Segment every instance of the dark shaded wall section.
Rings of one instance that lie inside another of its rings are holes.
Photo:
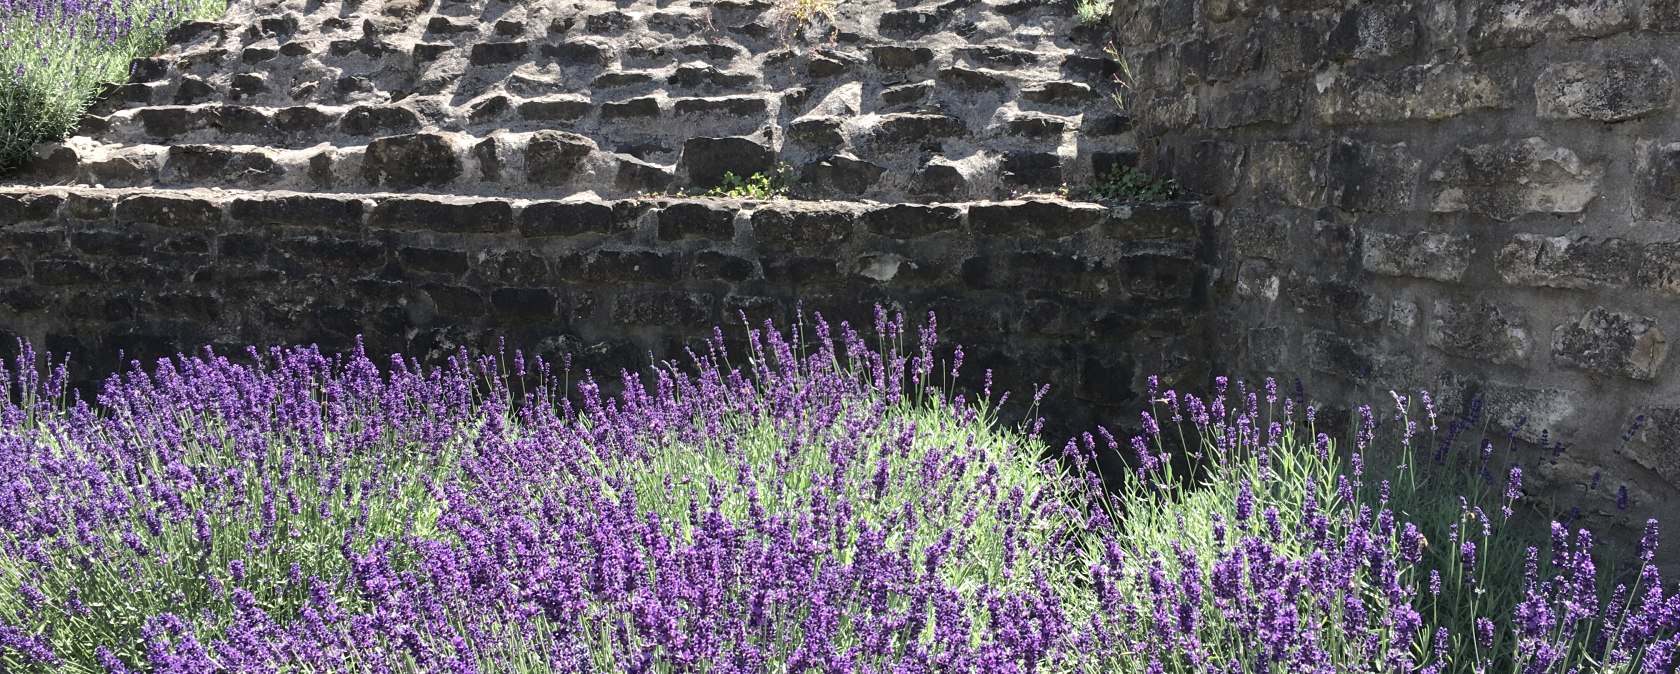
[[[1393,406],[1387,391],[1426,388],[1453,411],[1479,395],[1495,437],[1511,432],[1532,453],[1543,438],[1566,446],[1558,461],[1539,460],[1546,489],[1617,523],[1635,525],[1680,501],[1680,375],[1670,361],[1666,336],[1680,329],[1680,114],[1674,95],[1680,56],[1680,5],[1670,0],[1266,0],[1119,0],[1114,25],[1133,80],[1129,100],[1145,162],[1206,197],[1218,213],[1213,290],[1215,322],[1236,327],[1221,336],[1214,368],[1251,376],[1299,377],[1320,400]],[[1631,507],[1616,507],[1619,486],[1628,487]],[[1623,434],[1641,418],[1640,428],[1624,443]]]
[[[964,385],[977,389],[984,369],[995,369],[996,388],[1027,399],[1034,384],[1055,384],[1046,409],[1066,430],[1090,430],[1089,423],[1133,423],[1147,374],[1189,384],[1206,379],[1204,338],[1211,212],[1196,203],[1115,206],[1054,200],[921,205],[701,200],[538,201],[444,197],[163,192],[121,195],[93,188],[0,193],[0,328],[41,348],[70,353],[83,381],[122,367],[118,354],[145,361],[210,344],[222,352],[242,353],[246,344],[313,343],[332,351],[349,350],[359,334],[373,353],[403,352],[436,361],[460,349],[493,350],[500,344],[557,359],[563,353],[606,378],[668,358],[686,362],[684,351],[719,327],[738,346],[746,334],[740,316],[790,325],[799,309],[872,331],[875,304],[907,313],[915,325],[935,309],[943,342],[965,347]]]

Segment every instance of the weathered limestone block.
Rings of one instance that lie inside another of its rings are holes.
[[[526,149],[526,180],[533,184],[555,186],[565,185],[572,182],[582,168],[585,162],[598,148],[594,141],[581,135],[545,129],[532,134]]]
[[[454,233],[496,233],[510,231],[513,227],[513,214],[510,202],[499,200],[481,200],[443,199],[420,197],[402,197],[383,200],[374,207],[370,217],[370,225],[376,228]]]
[[[968,210],[969,227],[977,233],[992,235],[1023,235],[1041,237],[1058,238],[1091,228],[1107,220],[1110,214],[1109,209],[1098,204],[1066,201],[1031,200],[1015,200],[1002,202],[971,205]]]
[[[1640,464],[1654,471],[1670,483],[1680,483],[1680,408],[1670,407],[1656,407],[1644,411],[1645,418],[1633,441],[1626,447],[1625,454]],[[1627,426],[1633,427],[1631,419]]]
[[[624,325],[635,325],[703,327],[717,321],[715,296],[708,293],[692,293],[673,291],[645,291],[621,294],[613,301],[612,314],[615,321]]]
[[[222,220],[222,210],[214,203],[206,199],[163,195],[142,195],[127,196],[116,204],[114,215],[118,223],[148,224],[161,226],[215,228]]]
[[[800,183],[819,193],[859,196],[871,189],[888,170],[884,167],[858,158],[849,154],[837,154],[806,165],[801,171]]]
[[[772,150],[754,139],[745,137],[729,137],[717,138],[699,137],[686,140],[679,161],[679,168],[687,173],[689,184],[698,187],[713,187],[721,184],[727,172],[746,179],[756,173],[772,171],[775,167],[776,155]]]
[[[1473,379],[1450,373],[1440,376],[1433,390],[1437,409],[1459,411],[1467,409],[1471,400],[1479,398],[1482,403],[1482,414],[1493,429],[1515,430],[1519,439],[1538,444],[1544,431],[1552,438],[1567,437],[1582,395],[1575,391],[1546,387],[1533,387]]]
[[[1652,318],[1607,310],[1600,306],[1592,309],[1576,323],[1557,326],[1553,333],[1552,353],[1554,360],[1560,364],[1608,375],[1616,375],[1642,380],[1655,379],[1668,349],[1665,337]]]
[[[675,182],[675,174],[662,166],[647,162],[628,155],[615,155],[619,162],[614,183],[615,187],[628,191],[641,193],[665,191]]]
[[[1668,143],[1658,143],[1642,142],[1638,158],[1639,192],[1638,199],[1645,217],[1656,219],[1680,220],[1680,142]]]
[[[574,236],[588,233],[601,234],[615,234],[620,228],[615,212],[610,206],[601,203],[577,201],[546,201],[528,204],[520,214],[518,229],[524,237]]]
[[[1309,331],[1302,340],[1302,348],[1308,366],[1314,370],[1352,381],[1393,381],[1407,376],[1412,369],[1412,360],[1408,357],[1378,349],[1370,344],[1356,341],[1332,332],[1322,331]]]
[[[1452,64],[1417,65],[1396,69],[1342,72],[1329,79],[1318,98],[1317,111],[1320,121],[1327,124],[1358,124],[1422,119],[1436,121],[1483,109],[1510,109],[1515,106],[1517,87],[1513,68],[1507,63],[1472,65]]]
[[[1404,5],[1376,5],[1350,8],[1344,11],[1334,29],[1330,32],[1327,45],[1330,54],[1339,59],[1371,59],[1397,55],[1409,50],[1418,40],[1418,18],[1412,9]]]
[[[645,119],[656,118],[662,113],[658,97],[645,96],[627,100],[603,103],[600,108],[600,118],[604,121],[624,119]]]
[[[940,12],[920,10],[885,11],[880,17],[877,28],[881,35],[888,38],[905,40],[923,38],[939,31],[944,23],[944,17]]]
[[[1413,201],[1420,163],[1412,154],[1406,143],[1388,144],[1364,142],[1344,139],[1332,146],[1329,159],[1328,186],[1330,202],[1344,210],[1355,211],[1394,212],[1408,210]]]
[[[18,194],[0,194],[0,223],[15,224],[15,223],[44,221],[51,218],[65,199],[59,195],[47,193],[22,193]]]
[[[938,81],[955,90],[972,93],[988,92],[1001,90],[1007,87],[1007,82],[1000,76],[990,72],[959,67],[952,67],[939,70]]]
[[[576,121],[586,115],[591,107],[588,99],[580,96],[562,96],[556,97],[524,101],[515,110],[524,119],[534,121]]]
[[[935,53],[927,47],[916,47],[896,45],[880,45],[872,48],[870,52],[871,62],[878,68],[891,71],[911,69],[932,62]]]
[[[1282,280],[1275,264],[1268,260],[1256,258],[1245,259],[1239,266],[1236,277],[1235,289],[1238,296],[1247,299],[1262,301],[1268,303],[1275,302],[1279,295]]]
[[[240,225],[262,227],[271,226],[328,228],[350,232],[361,227],[365,203],[361,199],[305,195],[283,195],[255,199],[245,198],[235,199],[228,204],[227,212],[233,222]]]
[[[863,214],[862,220],[867,230],[876,235],[897,239],[913,239],[958,229],[962,226],[963,210],[950,206],[929,206],[910,204],[896,204],[870,210]]]
[[[243,186],[259,186],[273,184],[286,174],[285,168],[277,164],[269,153],[261,150],[235,150],[219,146],[193,145],[177,145],[169,148],[161,177],[163,182],[203,184],[227,184]]]
[[[462,174],[462,164],[453,146],[447,138],[439,135],[422,133],[381,138],[369,143],[363,158],[362,172],[364,179],[374,186],[403,190],[426,186],[441,186],[449,184]]]
[[[755,211],[751,217],[755,239],[761,245],[778,248],[811,249],[842,243],[851,239],[857,215],[852,211],[819,204],[814,206],[770,204]]]
[[[1222,247],[1228,250],[1241,251],[1244,256],[1262,258],[1275,261],[1283,260],[1293,250],[1288,247],[1290,230],[1294,226],[1289,218],[1267,211],[1245,208],[1234,211],[1225,221],[1221,230],[1227,237]]]
[[[1680,242],[1664,242],[1645,246],[1638,256],[1636,278],[1639,286],[1656,290],[1672,295],[1680,295]]]
[[[1506,318],[1507,310],[1486,301],[1460,302],[1449,300],[1435,300],[1433,308],[1433,315],[1426,338],[1427,343],[1449,354],[1482,360],[1498,364],[1522,364],[1527,358],[1533,344],[1523,319]]]
[[[911,144],[934,140],[967,136],[969,132],[965,124],[958,118],[941,114],[907,113],[897,113],[882,116],[874,131],[873,138],[879,142]]]
[[[1617,122],[1654,115],[1672,109],[1675,87],[1673,71],[1660,59],[1653,57],[1622,57],[1599,61],[1576,61],[1551,64],[1540,73],[1534,85],[1538,116],[1543,119],[1590,119],[1603,122]]]
[[[1249,187],[1260,198],[1274,203],[1303,208],[1315,207],[1321,203],[1320,192],[1324,184],[1323,165],[1324,151],[1310,143],[1281,141],[1257,143],[1250,147],[1247,166]]]
[[[690,237],[718,241],[732,241],[736,233],[734,221],[736,212],[727,208],[718,208],[702,203],[688,202],[670,204],[657,213],[658,235],[662,241],[675,241]]]
[[[1532,45],[1547,37],[1558,39],[1593,38],[1609,36],[1632,28],[1634,19],[1631,3],[1621,0],[1506,0],[1502,2],[1477,3],[1472,9],[1468,34],[1473,52],[1505,47],[1524,47]]]
[[[1288,277],[1287,294],[1297,309],[1342,324],[1367,326],[1377,324],[1386,314],[1386,305],[1360,285],[1348,281],[1331,278],[1320,278],[1294,271]]]
[[[1213,129],[1228,129],[1265,123],[1286,125],[1294,122],[1300,114],[1301,106],[1300,95],[1305,88],[1303,80],[1287,80],[1279,85],[1232,91],[1219,96],[1208,103],[1206,113],[1207,122]]]
[[[1212,209],[1200,203],[1192,202],[1146,203],[1127,204],[1110,210],[1110,216],[1104,223],[1104,234],[1120,241],[1138,242],[1145,241],[1155,242],[1170,241],[1182,242],[1198,250],[1204,233],[1211,229],[1214,213]]]
[[[1496,255],[1497,268],[1504,282],[1517,285],[1579,289],[1598,287],[1621,288],[1632,285],[1641,251],[1638,246],[1622,239],[1594,240],[1589,238],[1549,237],[1533,234],[1519,234]]]
[[[1529,213],[1579,213],[1598,195],[1603,168],[1583,162],[1571,149],[1553,145],[1540,137],[1460,148],[1430,175],[1430,180],[1436,187],[1433,204],[1434,212],[1469,212],[1504,221]]]
[[[1472,251],[1470,236],[1435,232],[1416,232],[1408,234],[1392,234],[1377,232],[1366,232],[1363,237],[1362,266],[1368,271],[1378,274],[1431,279],[1446,282],[1458,282],[1468,268]]]

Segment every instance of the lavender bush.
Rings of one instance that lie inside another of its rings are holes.
[[[8,397],[0,418],[0,664],[5,671],[1230,672],[1672,672],[1680,601],[1664,591],[1646,547],[1636,585],[1608,589],[1588,536],[1566,531],[1523,556],[1528,576],[1494,577],[1493,541],[1519,535],[1493,501],[1515,509],[1516,472],[1467,496],[1446,534],[1398,505],[1463,471],[1453,460],[1399,459],[1427,435],[1374,417],[1343,447],[1315,431],[1314,412],[1292,400],[1238,390],[1234,401],[1152,391],[1163,407],[1128,448],[1102,431],[1049,453],[1036,433],[999,424],[989,389],[970,399],[944,385],[961,366],[933,358],[933,324],[917,332],[879,311],[872,337],[816,319],[812,340],[756,330],[734,366],[719,334],[691,363],[623,377],[623,394],[610,398],[587,376],[568,400],[570,369],[516,354],[455,359],[431,370],[399,357],[380,368],[360,352],[333,358],[303,347],[249,353],[244,365],[209,352],[111,378],[93,403],[66,394],[62,367],[40,375],[28,351],[3,376]],[[1111,493],[1093,469],[1098,451],[1134,450],[1139,462]],[[1473,599],[1506,584],[1518,588],[1509,603]]]
[[[69,134],[105,83],[125,81],[133,58],[153,53],[162,46],[164,33],[184,20],[217,17],[226,9],[226,0],[0,0],[0,171],[17,165],[34,142]]]

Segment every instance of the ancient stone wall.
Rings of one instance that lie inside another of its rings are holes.
[[[1220,324],[1234,326],[1217,339],[1215,370],[1299,378],[1321,400],[1383,402],[1389,390],[1426,388],[1454,412],[1478,396],[1493,434],[1512,433],[1531,452],[1543,441],[1566,447],[1557,462],[1539,461],[1551,491],[1579,495],[1602,516],[1637,522],[1680,500],[1680,376],[1668,357],[1667,338],[1680,324],[1680,109],[1675,100],[1675,68],[1680,68],[1680,6],[1670,0],[1281,0],[1119,0],[1114,19],[1131,79],[1128,108],[1135,116],[1145,163],[1209,199],[1220,215],[1213,295]],[[1617,508],[1617,491],[1629,489],[1629,509]]]
[[[1038,384],[1056,384],[1049,411],[1066,430],[1135,419],[1142,376],[1158,373],[1187,384],[1204,379],[1202,335],[1210,211],[1191,203],[1111,207],[1049,199],[931,205],[650,199],[549,201],[470,197],[149,192],[57,188],[0,192],[6,254],[0,260],[0,326],[44,349],[73,353],[83,375],[112,371],[119,351],[131,358],[157,358],[205,344],[239,355],[247,344],[309,343],[344,352],[360,334],[372,353],[403,352],[434,361],[464,347],[477,352],[504,344],[557,359],[571,353],[577,366],[616,380],[619,368],[641,369],[667,358],[687,364],[683,350],[721,327],[738,347],[745,335],[740,316],[791,326],[798,308],[872,331],[875,303],[918,322],[933,309],[946,344],[964,344],[967,384],[978,390],[984,369],[995,369],[997,390],[1012,389],[1020,401]]]

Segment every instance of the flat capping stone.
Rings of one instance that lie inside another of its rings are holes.
[[[113,209],[117,223],[148,224],[166,226],[214,228],[221,223],[223,213],[220,205],[204,198],[162,194],[136,194],[121,198]]]
[[[401,197],[391,197],[378,202],[371,213],[369,224],[376,227],[401,230],[416,230],[449,233],[498,233],[512,230],[514,225],[512,202],[496,199]]]

